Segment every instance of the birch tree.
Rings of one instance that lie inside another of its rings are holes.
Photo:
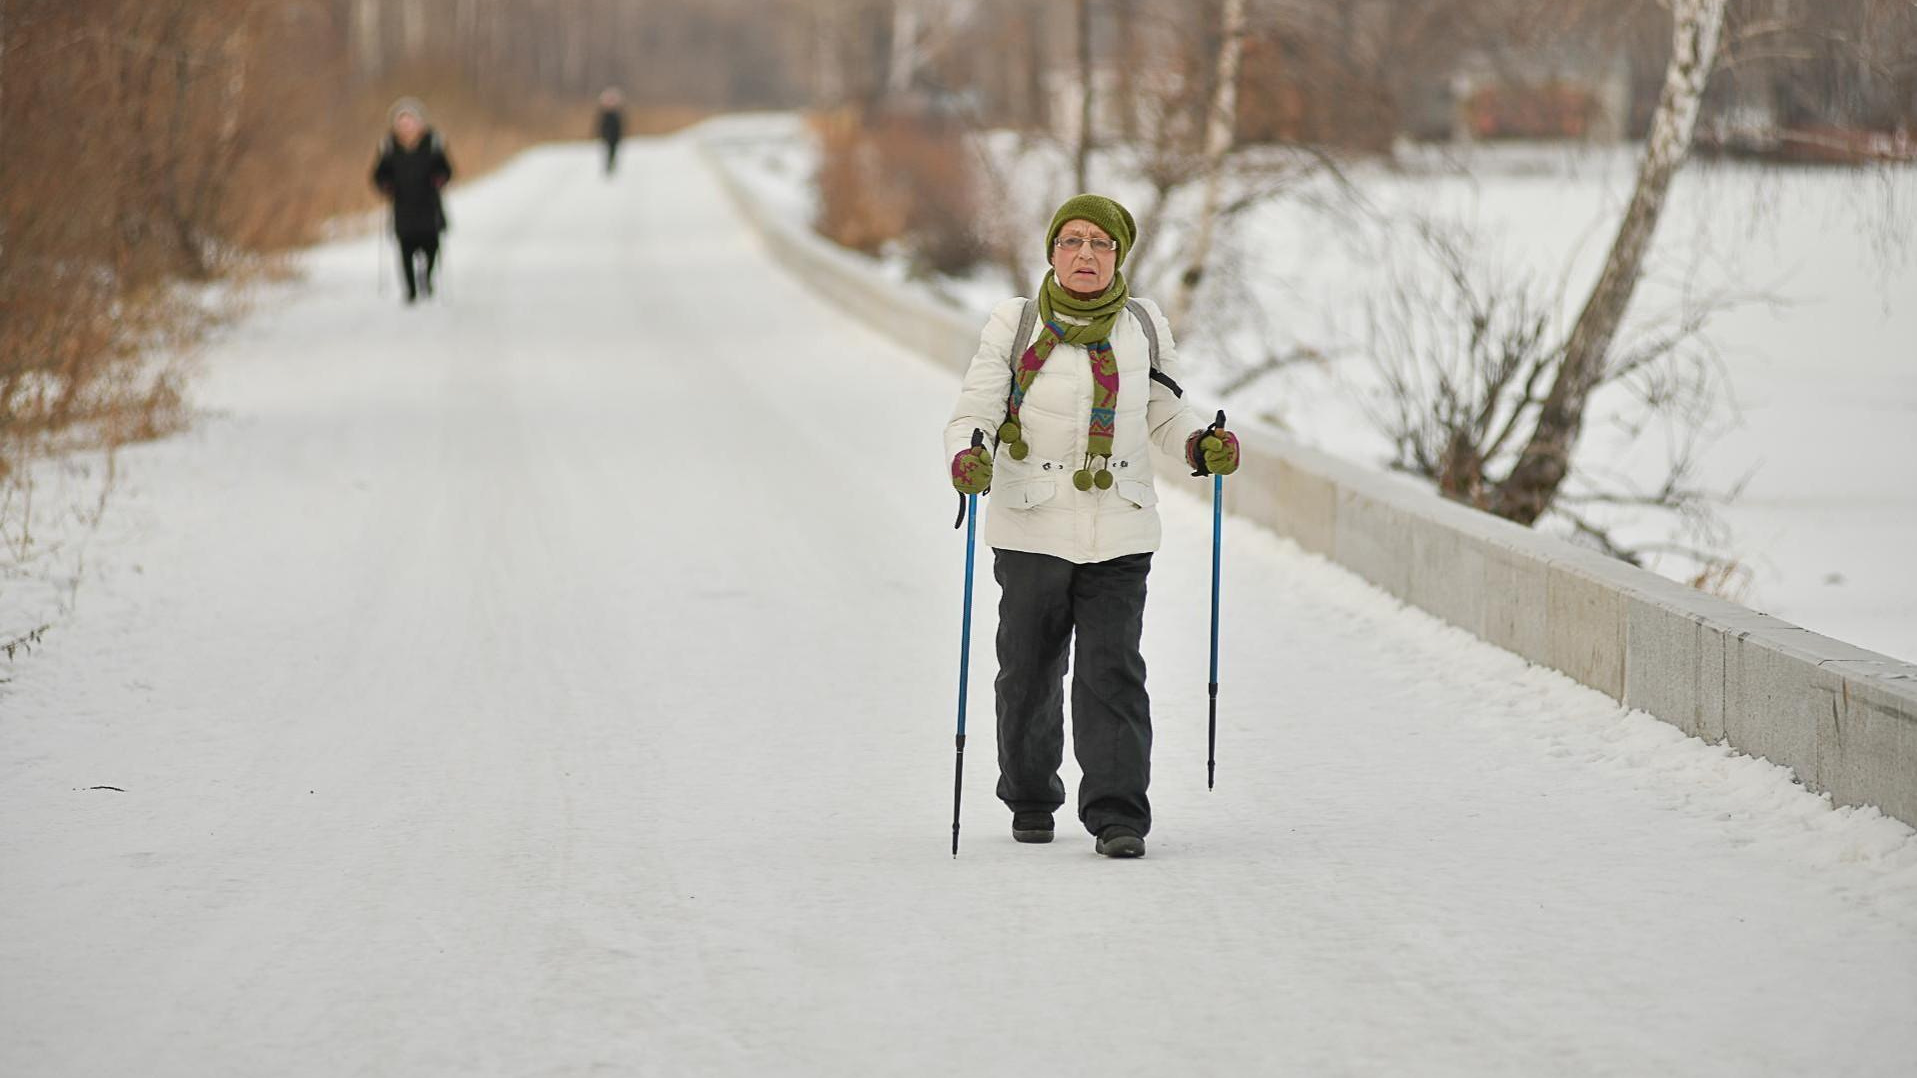
[[[918,4],[913,0],[896,0],[893,11],[891,46],[886,84],[888,92],[894,95],[903,95],[912,89],[919,67],[922,62],[919,45],[921,17]]]
[[[1600,276],[1572,330],[1555,377],[1525,448],[1508,476],[1494,491],[1490,507],[1501,516],[1529,525],[1549,509],[1569,472],[1591,393],[1602,382],[1611,349],[1640,278],[1673,179],[1689,154],[1702,98],[1716,60],[1728,0],[1671,0],[1673,50],[1632,196]]]
[[[354,73],[362,79],[377,78],[383,72],[382,35],[382,6],[380,0],[354,0],[352,11]]]
[[[1224,0],[1222,38],[1216,65],[1216,82],[1207,115],[1202,167],[1205,177],[1202,199],[1184,271],[1180,275],[1165,313],[1174,327],[1181,325],[1191,307],[1211,255],[1220,202],[1226,155],[1233,144],[1238,78],[1246,30],[1245,0]]]
[[[428,37],[428,18],[424,0],[405,0],[401,9],[402,21],[402,44],[404,57],[408,61],[417,61],[425,54]]]
[[[1074,174],[1076,193],[1090,191],[1089,164],[1093,141],[1092,127],[1095,101],[1093,78],[1094,72],[1091,32],[1092,24],[1089,0],[1076,0],[1078,65],[1080,104]]]

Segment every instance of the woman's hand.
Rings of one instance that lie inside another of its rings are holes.
[[[1227,475],[1235,472],[1240,462],[1240,447],[1235,434],[1222,428],[1207,427],[1195,433],[1188,439],[1185,452],[1187,462],[1193,467],[1195,475]]]
[[[991,485],[993,470],[992,456],[983,445],[975,445],[962,451],[953,458],[951,469],[953,486],[963,495],[984,494]]]

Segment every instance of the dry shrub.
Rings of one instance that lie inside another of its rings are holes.
[[[989,253],[978,231],[980,182],[964,130],[955,124],[915,117],[894,115],[867,117],[849,109],[813,117],[813,127],[822,150],[817,183],[820,209],[815,229],[836,243],[874,255],[893,242],[903,245],[916,271],[959,275],[972,269]]]
[[[182,349],[204,328],[205,311],[178,283],[209,281],[225,273],[244,252],[245,235],[233,226],[242,198],[242,164],[277,133],[270,110],[292,98],[300,66],[286,61],[313,36],[279,11],[239,0],[20,0],[9,7],[0,84],[0,376],[0,475],[34,452],[76,445],[100,445],[170,425],[155,418],[176,392],[148,358]]]
[[[812,125],[820,147],[820,162],[815,182],[819,197],[819,214],[814,228],[823,236],[843,246],[876,255],[883,246],[904,236],[908,211],[903,192],[886,177],[872,134],[853,110],[842,110],[813,116]]]
[[[389,102],[404,92],[427,98],[464,178],[483,172],[535,141],[581,134],[583,109],[497,82],[487,85],[449,65],[401,70],[374,84],[355,84],[334,26],[307,9],[242,0],[11,0],[0,28],[0,383],[0,478],[37,452],[149,436],[175,428],[182,419],[180,373],[156,358],[184,354],[208,325],[208,311],[180,283],[213,281],[258,263],[257,255],[312,242],[328,220],[378,205],[368,178]],[[685,122],[679,111],[640,115],[641,129]]]

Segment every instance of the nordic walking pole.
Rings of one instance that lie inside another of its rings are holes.
[[[1213,473],[1213,512],[1214,534],[1212,566],[1209,703],[1207,776],[1207,790],[1214,789],[1215,780],[1215,754],[1217,719],[1220,586],[1222,523],[1222,475]],[[1212,428],[1213,433],[1223,433],[1226,421],[1225,412],[1220,408]]]
[[[967,528],[961,649],[955,749],[954,810],[952,828],[952,857],[958,856],[961,801],[969,668],[969,655],[976,532],[977,494],[961,495],[961,517]],[[973,448],[983,446],[983,430],[975,429],[971,441]]]

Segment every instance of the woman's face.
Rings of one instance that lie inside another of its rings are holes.
[[[410,112],[401,112],[394,120],[393,127],[394,133],[400,144],[410,149],[417,144],[424,130],[424,126],[420,118]]]
[[[1116,270],[1118,252],[1109,235],[1095,224],[1081,219],[1073,219],[1062,226],[1052,249],[1051,264],[1058,281],[1069,291],[1088,295],[1102,293],[1110,285]]]

